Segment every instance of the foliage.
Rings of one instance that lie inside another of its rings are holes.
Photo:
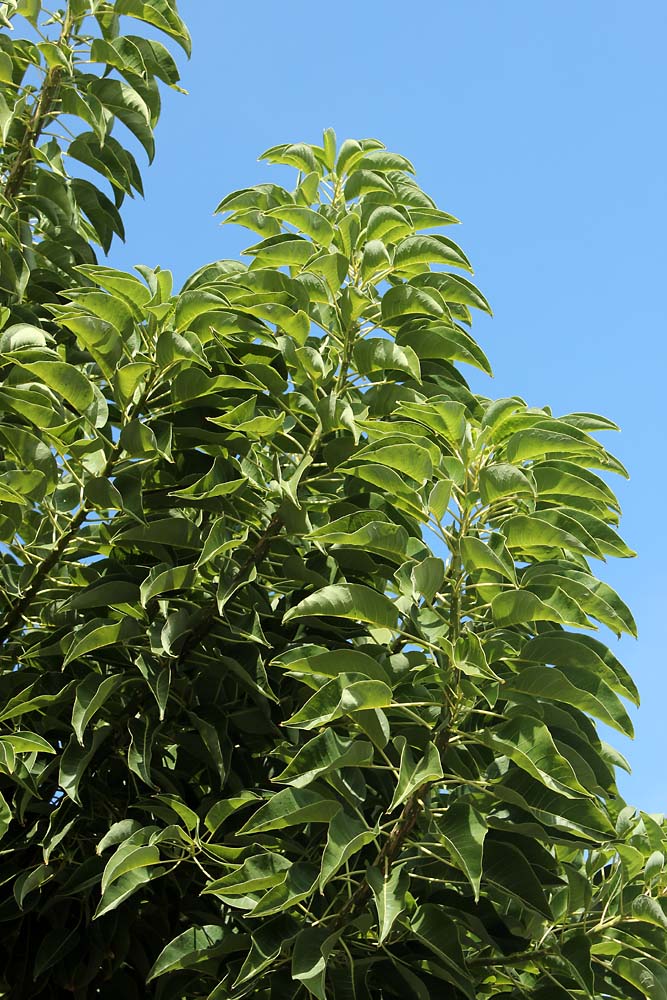
[[[620,511],[605,474],[625,472],[595,435],[615,426],[597,415],[530,408],[518,397],[494,401],[471,393],[458,365],[491,369],[470,331],[471,309],[490,311],[461,248],[439,230],[455,222],[416,185],[411,164],[374,140],[278,145],[264,159],[297,168],[295,190],[268,183],[232,193],[218,207],[224,218],[256,233],[245,262],[218,261],[200,270],[175,294],[169,272],[140,267],[138,277],[95,264],[88,241],[106,244],[99,219],[83,218],[76,185],[30,125],[47,89],[58,84],[46,117],[57,120],[66,89],[91,99],[80,70],[55,55],[97,46],[81,34],[89,3],[70,3],[56,49],[2,39],[12,61],[48,59],[42,91],[22,95],[4,81],[14,129],[5,152],[5,255],[22,281],[7,287],[2,352],[0,503],[3,671],[0,677],[0,806],[4,995],[11,997],[303,998],[660,998],[667,996],[663,821],[623,805],[613,775],[626,761],[597,735],[594,720],[631,734],[625,700],[637,703],[636,687],[612,651],[588,630],[635,634],[633,616],[618,595],[595,575],[593,560],[633,555],[616,531]],[[187,43],[173,4],[120,1],[90,7],[105,33],[104,56],[138,94],[157,93],[141,40],[120,35],[116,13],[135,15]],[[66,260],[44,250],[70,231],[78,235]],[[7,18],[21,13],[36,23],[38,4],[5,4]],[[148,68],[138,81],[135,50]]]
[[[119,122],[151,160],[154,152],[153,132],[160,114],[159,80],[177,88],[179,73],[174,59],[161,40],[120,31],[120,15],[127,14],[147,28],[157,29],[189,52],[190,37],[171,0],[154,0],[150,5],[133,0],[69,0],[65,10],[46,11],[39,0],[11,0],[0,5],[0,21],[11,30],[18,19],[29,24],[29,38],[17,38],[0,31],[0,167],[5,182],[0,197],[0,301],[13,307],[12,320],[30,321],[47,315],[47,308],[62,290],[83,279],[76,266],[95,264],[94,244],[107,252],[115,235],[124,237],[120,210],[126,196],[142,192],[142,179],[135,155],[117,136]],[[98,185],[103,178],[111,188],[107,194]]]

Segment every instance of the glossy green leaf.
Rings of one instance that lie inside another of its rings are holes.
[[[331,771],[337,771],[343,767],[362,766],[371,762],[373,757],[373,748],[368,742],[341,739],[332,729],[326,729],[304,745],[292,759],[284,770],[274,778],[275,781],[297,787],[304,787],[317,778]]]
[[[618,698],[604,681],[575,668],[570,668],[566,674],[563,669],[531,666],[525,668],[513,678],[504,694],[509,695],[511,691],[565,703],[590,714],[626,735],[633,735],[633,726],[627,712]]]
[[[150,970],[146,978],[147,982],[173,971],[189,968],[207,960],[225,936],[226,932],[224,927],[214,924],[198,927],[193,927],[181,933],[175,938],[161,951]]]
[[[422,264],[445,264],[458,266],[471,271],[470,264],[460,248],[450,240],[441,236],[410,236],[401,241],[398,245],[394,255],[394,266],[398,268],[408,268]]]
[[[409,873],[404,865],[394,865],[391,870],[383,872],[377,868],[368,868],[366,877],[372,891],[378,920],[378,945],[382,944],[391,932],[396,920],[406,908],[407,904],[406,894],[410,883]]]
[[[388,707],[392,704],[392,689],[382,681],[367,679],[364,675],[354,674],[341,674],[324,684],[293,716],[285,720],[284,725],[307,730],[312,730],[343,717],[357,712]]]
[[[283,881],[286,873],[290,867],[289,861],[280,855],[268,852],[260,855],[254,855],[246,859],[241,865],[228,875],[209,883],[206,888],[206,892],[218,894],[228,897],[241,896],[274,886]]]
[[[476,1000],[472,983],[465,972],[463,956],[455,924],[436,904],[427,903],[419,906],[411,917],[411,927],[418,940],[428,949],[434,953],[442,964],[444,977],[470,1000]]]
[[[90,674],[77,685],[74,705],[72,713],[72,726],[80,744],[83,745],[83,738],[85,730],[93,718],[98,713],[112,693],[117,689],[122,680],[121,676],[113,675],[105,677],[98,674]]]
[[[482,862],[484,842],[488,827],[484,818],[474,806],[464,801],[453,801],[438,824],[439,833],[457,865],[464,871],[474,891],[475,899],[479,899],[483,866]]]
[[[319,883],[321,892],[343,865],[367,844],[371,842],[376,836],[376,831],[367,827],[364,822],[342,810],[333,816],[329,825],[327,840],[323,855]]]
[[[421,759],[415,761],[413,754],[404,737],[396,737],[396,745],[400,752],[400,763],[399,776],[392,800],[389,806],[389,811],[393,810],[403,803],[415,792],[423,786],[438,780],[443,775],[439,751],[433,743],[429,743]]]
[[[287,788],[272,794],[270,798],[245,824],[239,832],[242,835],[256,834],[270,830],[276,830],[295,825],[307,823],[328,823],[341,807],[334,799],[325,797],[317,792],[303,788]]]
[[[366,374],[386,370],[393,370],[404,371],[416,379],[420,379],[420,370],[419,359],[410,346],[400,347],[391,340],[382,338],[367,338],[356,344],[354,350],[354,360],[360,374]]]
[[[325,616],[350,619],[395,629],[398,622],[398,611],[392,601],[384,595],[361,585],[348,584],[329,586],[314,593],[289,610],[284,618],[285,622],[304,617]]]
[[[80,413],[84,412],[93,401],[93,389],[86,376],[73,366],[59,361],[38,361],[31,363],[21,363],[21,367],[58,393]]]
[[[191,51],[191,41],[189,33],[184,23],[176,12],[176,6],[173,0],[151,0],[150,4],[141,0],[116,0],[115,12],[141,20],[160,30],[180,44],[189,56]]]

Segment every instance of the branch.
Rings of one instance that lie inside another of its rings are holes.
[[[374,866],[388,873],[399,855],[407,839],[413,830],[424,807],[424,799],[435,782],[431,781],[419,787],[407,801],[404,806],[399,818],[392,829],[375,860]],[[368,882],[365,878],[349,898],[333,923],[333,927],[337,929],[361,911],[367,902],[372,890]],[[442,753],[447,747],[449,735],[448,730],[442,730],[435,743]]]
[[[5,182],[5,196],[10,199],[15,199],[19,195],[28,169],[33,159],[33,149],[49,121],[59,94],[63,71],[62,66],[55,66],[46,73],[40,94],[29,123],[26,127],[18,150]],[[74,19],[68,6],[57,44],[59,48],[68,44],[71,34],[75,27]]]
[[[538,963],[540,959],[550,957],[555,953],[550,950],[542,949],[495,957],[484,957],[469,959],[467,961],[467,965],[474,968],[490,968],[498,966],[508,966]]]
[[[0,629],[0,645],[4,644],[9,637],[13,629],[21,620],[24,614],[38,594],[50,571],[60,560],[67,547],[85,519],[89,511],[87,505],[82,505],[80,509],[70,522],[68,527],[49,554],[40,564],[30,585],[23,595],[9,610]]]

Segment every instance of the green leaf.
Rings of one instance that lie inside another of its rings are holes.
[[[156,729],[153,722],[147,715],[142,718],[136,718],[129,720],[128,727],[130,734],[130,741],[127,754],[128,768],[149,786],[155,788],[152,778],[151,769],[151,763],[154,739],[156,734]]]
[[[162,569],[160,564],[152,570],[148,577],[142,584],[140,589],[141,597],[141,602],[144,607],[154,598],[165,593],[190,589],[196,578],[196,573],[193,565],[187,564],[180,566]]]
[[[407,905],[406,895],[410,882],[409,872],[403,864],[392,866],[391,870],[383,873],[377,868],[368,868],[366,877],[372,891],[378,918],[378,945],[382,944],[389,934],[396,920],[405,909]]]
[[[252,856],[244,860],[243,864],[227,875],[207,884],[205,892],[217,894],[227,897],[240,896],[270,888],[278,884],[284,880],[286,872],[290,869],[290,861],[277,853],[267,852],[262,854]]]
[[[474,806],[464,801],[458,800],[449,805],[445,814],[438,822],[438,829],[445,844],[452,855],[456,864],[463,870],[469,880],[474,892],[476,902],[479,898],[483,867],[482,862],[484,842],[488,827],[485,819]]]
[[[157,864],[160,859],[159,848],[152,846],[137,846],[131,843],[121,845],[109,859],[102,874],[101,889],[103,897],[107,888],[123,876],[132,871]]]
[[[418,444],[409,445],[397,443],[395,444],[373,444],[352,455],[351,461],[385,465],[391,469],[408,476],[416,482],[422,484],[433,476],[433,464],[429,453],[426,448]]]
[[[562,560],[557,562],[535,564],[524,571],[523,578],[525,583],[533,581],[539,585],[558,586],[577,602],[585,613],[606,625],[619,636],[624,632],[637,637],[637,626],[629,609],[613,589],[590,574],[574,567],[571,563]]]
[[[278,267],[286,265],[297,267],[305,265],[310,259],[315,250],[311,241],[300,236],[289,234],[281,234],[267,239],[244,250],[243,254],[255,256],[255,267]]]
[[[635,917],[645,922],[652,924],[667,931],[667,916],[659,901],[650,896],[645,894],[641,894],[634,899],[632,903],[632,911]]]
[[[401,563],[405,561],[408,553],[408,535],[405,529],[399,525],[393,525],[384,521],[371,521],[354,531],[336,530],[337,521],[324,526],[311,533],[311,537],[325,544],[329,544],[356,547],[369,551],[374,551],[386,556],[395,562]]]
[[[382,298],[381,308],[383,326],[397,326],[409,319],[428,317],[440,318],[444,316],[445,310],[435,297],[424,290],[406,284],[402,284],[390,288]]]
[[[168,973],[183,969],[192,968],[209,959],[228,932],[224,926],[216,925],[205,925],[192,927],[178,935],[164,947],[158,956],[146,977],[146,983]]]
[[[444,977],[470,1000],[476,1000],[475,992],[472,981],[467,973],[455,924],[437,904],[427,903],[417,907],[411,918],[411,929],[419,941],[428,949],[434,953],[442,964]]]
[[[13,893],[15,900],[20,908],[24,910],[27,897],[32,893],[54,877],[55,873],[55,867],[46,864],[42,864],[37,867],[20,875],[14,882]]]
[[[384,338],[368,338],[358,342],[354,348],[353,354],[356,367],[360,374],[368,374],[378,371],[396,370],[406,372],[418,381],[420,377],[420,370],[419,359],[410,346],[399,347],[394,341]]]
[[[361,170],[355,169],[347,181],[344,188],[344,196],[347,201],[355,199],[372,192],[386,192],[389,194],[393,193],[391,184],[379,172],[368,170]]]
[[[268,921],[253,933],[251,947],[246,959],[233,985],[236,987],[258,975],[266,968],[271,965],[280,954],[283,947],[295,938],[299,926],[296,921],[286,915],[280,915]]]
[[[340,808],[340,803],[309,789],[299,788],[287,788],[271,795],[270,799],[249,819],[239,832],[239,836],[262,833],[271,830],[278,830],[286,827],[308,823],[328,823]]]
[[[583,440],[567,435],[555,430],[548,430],[544,428],[528,428],[514,433],[506,444],[506,454],[509,462],[514,463],[554,453],[561,453],[565,455],[572,455],[593,456],[602,449],[593,439]]]
[[[107,478],[101,477],[95,477],[87,482],[84,488],[84,495],[87,501],[93,506],[98,509],[106,511],[111,510],[122,510],[124,506],[122,496],[116,487]]]
[[[437,288],[444,299],[449,303],[457,303],[479,309],[491,315],[492,311],[488,302],[478,288],[463,276],[452,273],[435,272],[419,276],[413,283],[418,282],[426,287],[431,286]]]
[[[362,158],[355,163],[356,169],[370,169],[376,171],[407,171],[414,174],[415,170],[413,165],[406,157],[389,151],[385,149],[374,149],[369,152],[365,152]]]
[[[192,345],[186,336],[172,331],[164,331],[158,338],[156,345],[155,354],[157,364],[164,373],[180,362],[191,362],[199,360],[199,352]]]
[[[505,842],[497,843],[487,838],[485,842],[483,863],[484,879],[496,885],[512,898],[516,899],[548,920],[554,919],[549,904],[539,880],[528,862],[519,849]]]
[[[428,504],[429,510],[439,522],[444,518],[447,512],[450,502],[453,483],[451,479],[443,479],[436,483],[429,495]]]
[[[376,680],[369,680],[361,674],[340,674],[329,681],[314,694],[299,711],[285,721],[283,725],[308,730],[312,730],[344,716],[363,711],[388,707],[392,704],[392,690],[387,684]]]
[[[468,572],[473,572],[479,570],[489,570],[499,574],[512,583],[516,583],[516,576],[513,562],[505,551],[505,557],[501,558],[491,547],[480,539],[473,536],[463,536],[460,542],[461,556],[465,567]]]
[[[177,816],[184,824],[190,834],[197,829],[199,824],[199,817],[195,811],[185,804],[181,797],[175,794],[162,794],[155,796],[155,801],[162,803]]]
[[[319,870],[316,865],[306,863],[294,862],[290,867],[285,876],[283,881],[269,889],[261,898],[250,914],[253,919],[264,917],[288,910],[312,895],[317,884]]]
[[[75,948],[79,940],[79,928],[72,928],[60,927],[48,931],[40,943],[35,956],[33,970],[33,979],[37,980],[42,974],[58,963]]]
[[[409,269],[421,264],[444,264],[458,266],[472,272],[469,261],[458,246],[446,237],[430,235],[432,236],[408,236],[398,244],[394,256],[394,266],[399,269]]]
[[[29,372],[50,388],[57,392],[81,414],[92,404],[94,398],[92,385],[83,373],[73,366],[64,362],[54,361],[38,361],[31,363],[16,362],[25,370]]]
[[[139,867],[121,876],[106,889],[93,915],[94,920],[99,918],[114,910],[144,885],[164,872],[164,869],[159,869],[155,867]]]
[[[326,963],[331,949],[327,944],[337,936],[324,928],[317,928],[309,927],[300,931],[296,938],[292,955],[292,964],[291,969],[292,979],[303,984],[309,995],[315,997],[319,1000],[327,1000],[325,985]]]
[[[58,781],[60,788],[72,801],[81,806],[81,801],[79,795],[79,786],[86,770],[91,762],[100,745],[110,736],[111,730],[110,726],[95,728],[87,745],[81,746],[73,733],[63,752],[60,762]]]
[[[505,626],[538,621],[563,622],[561,615],[555,608],[541,600],[531,592],[523,590],[504,591],[492,599],[492,608],[494,619],[499,626]]]
[[[151,121],[150,111],[145,102],[138,92],[128,84],[122,81],[107,77],[102,79],[90,81],[88,93],[94,95],[103,107],[125,125],[139,141],[147,153],[150,162],[153,158],[155,150]]]
[[[54,754],[57,752],[48,741],[38,734],[26,731],[18,731],[13,733],[1,736],[1,742],[9,744],[13,749],[15,753],[33,753],[44,752]]]
[[[122,676],[114,675],[105,677],[98,674],[90,674],[77,685],[71,723],[79,743],[83,746],[85,729],[110,696],[122,684]]]
[[[226,473],[226,463],[220,459],[216,459],[208,472],[194,483],[187,487],[177,491],[173,491],[171,495],[179,497],[198,499],[213,499],[220,496],[226,496],[236,492],[245,484],[246,480],[242,478],[230,480]]]
[[[532,498],[535,492],[534,488],[528,478],[522,470],[514,466],[505,464],[500,464],[487,467],[481,470],[479,478],[480,494],[484,504],[490,504],[500,498],[508,496],[527,496]]]
[[[328,248],[334,240],[334,229],[330,222],[320,213],[308,208],[283,205],[270,210],[265,214],[269,216],[291,224],[322,247]]]
[[[503,522],[502,531],[506,538],[508,547],[531,553],[542,548],[557,548],[594,555],[600,552],[592,541],[593,549],[586,542],[587,533],[578,531],[577,524],[569,520],[565,522],[571,531],[557,525],[549,523],[544,516],[515,515]]]
[[[0,721],[5,721],[19,717],[25,714],[47,706],[53,706],[58,702],[65,699],[71,687],[72,681],[54,694],[33,694],[34,684],[29,685],[7,701],[0,714]]]
[[[213,834],[226,819],[237,811],[252,804],[258,804],[259,800],[257,794],[249,790],[245,790],[238,795],[216,802],[209,810],[204,820],[206,828]]]
[[[389,675],[380,663],[366,652],[349,646],[333,650],[326,650],[323,646],[308,645],[295,648],[276,658],[273,662],[297,674],[312,674],[336,677],[340,674],[361,674],[368,678],[389,682]]]
[[[408,324],[397,331],[397,342],[401,345],[409,344],[422,361],[439,360],[450,362],[460,361],[469,364],[490,375],[492,371],[488,358],[471,336],[460,327],[448,325],[432,320],[413,330],[412,324]],[[430,273],[413,279],[413,284],[428,290],[432,285],[426,282],[426,278],[436,278],[435,274]]]
[[[663,1000],[664,992],[652,972],[640,960],[628,958],[622,955],[618,955],[613,958],[612,967],[614,972],[633,986],[649,1000]]]
[[[386,247],[382,240],[376,239],[371,239],[366,242],[363,250],[360,270],[362,281],[367,282],[373,278],[376,282],[381,276],[380,272],[388,272],[391,268],[391,259]]]
[[[74,660],[78,659],[89,653],[132,637],[138,632],[138,626],[134,621],[126,618],[115,622],[108,622],[102,619],[95,619],[88,623],[74,634],[63,664],[65,666]]]
[[[303,600],[297,606],[290,609],[284,617],[285,623],[299,618],[325,616],[355,620],[396,630],[398,623],[398,610],[392,601],[384,595],[365,586],[352,584],[326,586]]]
[[[454,401],[429,400],[418,405],[403,403],[399,408],[398,413],[422,423],[456,447],[461,446],[466,430],[465,406],[461,403]]]
[[[367,844],[374,840],[377,834],[376,830],[368,828],[362,820],[342,810],[333,816],[329,825],[327,841],[324,851],[319,882],[321,891],[347,861]]]
[[[505,697],[509,697],[514,693],[536,697],[565,703],[590,714],[625,735],[633,736],[632,722],[621,702],[604,681],[574,668],[569,668],[567,675],[562,668],[534,666],[525,668],[511,680],[504,690]]]
[[[13,817],[13,813],[1,792],[0,795],[0,840],[4,837],[8,830]]]
[[[370,241],[383,240],[385,244],[394,243],[402,237],[412,233],[412,225],[401,212],[390,206],[380,205],[372,211],[368,219],[366,230],[367,239]]]
[[[639,694],[634,683],[622,666],[604,644],[589,636],[558,631],[543,633],[531,640],[523,647],[522,655],[525,659],[565,668],[572,667],[582,669],[600,677],[617,693],[628,698],[635,704],[639,705]]]
[[[526,716],[513,719],[497,728],[480,733],[477,738],[482,743],[499,754],[507,757],[547,787],[567,797],[591,794],[579,781],[572,766],[558,751],[546,726],[535,719]]]
[[[543,496],[575,497],[591,499],[611,506],[618,510],[618,503],[612,491],[604,481],[593,473],[573,463],[562,461],[545,461],[533,466],[532,470],[538,493]]]
[[[274,781],[290,785],[296,788],[304,787],[317,778],[332,771],[338,771],[344,767],[369,765],[373,758],[373,746],[367,742],[341,738],[333,729],[326,729],[303,746],[281,773],[275,776]]]
[[[416,565],[411,572],[411,579],[416,593],[424,597],[427,602],[431,603],[444,583],[445,573],[445,563],[438,557],[428,556]]]
[[[442,779],[443,774],[439,751],[433,743],[429,743],[423,756],[416,762],[405,738],[399,735],[394,742],[401,755],[398,781],[388,811],[392,811],[407,800],[412,794],[426,784]]]
[[[126,15],[140,20],[157,28],[175,40],[184,50],[189,57],[191,51],[191,41],[189,33],[184,23],[176,12],[176,6],[173,0],[150,0],[150,3],[143,0],[116,0],[114,11],[116,15]]]

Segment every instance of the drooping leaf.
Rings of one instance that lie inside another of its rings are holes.
[[[473,805],[463,801],[456,801],[451,804],[438,824],[438,828],[445,844],[451,852],[456,863],[462,868],[472,885],[476,901],[479,897],[483,866],[482,862],[484,842],[488,827],[484,818]]]
[[[404,865],[394,865],[390,872],[383,873],[379,868],[369,868],[366,874],[367,880],[372,890],[378,919],[378,944],[382,944],[389,935],[396,920],[404,910],[407,904],[406,895],[410,883],[409,874]]]

